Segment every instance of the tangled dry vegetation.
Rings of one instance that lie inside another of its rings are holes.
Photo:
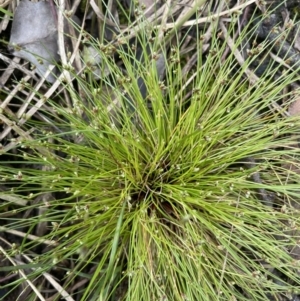
[[[270,1],[248,0],[232,1],[178,0],[153,1],[149,0],[57,1],[1,0],[0,5],[0,123],[0,285],[0,298],[8,301],[27,300],[88,300],[299,300],[299,263],[300,259],[298,209],[299,162],[297,117],[300,113],[299,82],[300,58],[299,1]],[[159,119],[161,112],[169,110],[155,102],[162,95],[177,108],[170,116],[170,133],[177,133],[178,125],[186,132],[180,134],[176,145],[163,120],[156,126],[164,138],[157,146],[157,156],[135,145],[136,141],[154,138],[150,110]],[[212,153],[203,157],[201,168],[190,162],[193,175],[181,167],[182,158],[192,161],[194,157],[187,150],[193,139],[185,140],[194,123],[195,128],[205,130],[215,127],[221,131],[234,126],[231,134],[215,131],[201,138]],[[207,106],[192,122],[193,101],[204,89]],[[188,185],[198,183],[194,174],[204,169],[200,184],[204,204],[196,204],[192,195],[199,189]],[[100,154],[90,150],[98,143],[98,149],[112,151],[98,167]],[[103,190],[97,193],[111,206],[99,206],[92,182]],[[267,143],[270,152],[262,152],[265,146],[251,136],[250,130]],[[87,133],[87,123],[97,130],[98,139]],[[131,165],[124,173],[117,169],[126,159]],[[99,106],[107,112],[97,127]],[[149,66],[154,61],[155,76],[141,65]],[[249,128],[244,136],[242,109]],[[248,139],[257,145],[242,147]],[[205,258],[204,263],[197,262],[199,253]],[[225,118],[223,110],[232,115],[231,120]],[[239,194],[234,194],[235,186],[242,187]],[[169,260],[177,267],[163,266]],[[235,93],[239,102],[229,101]],[[85,172],[84,177],[77,179],[79,171]],[[166,137],[175,145],[165,145]],[[229,204],[222,197],[219,192],[225,193]],[[261,135],[260,121],[266,131]],[[105,174],[96,175],[103,166]],[[238,205],[236,197],[247,205]],[[210,206],[215,200],[221,207]],[[118,174],[113,181],[110,172]],[[213,102],[223,97],[224,107],[221,102]],[[176,199],[177,190],[183,199]],[[275,258],[278,251],[284,258]],[[118,201],[121,194],[125,205]],[[54,184],[61,178],[63,184]],[[235,116],[240,124],[234,125]],[[247,175],[239,176],[242,169]],[[128,101],[122,104],[123,95]]]

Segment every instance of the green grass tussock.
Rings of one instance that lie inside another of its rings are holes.
[[[271,297],[288,296],[299,288],[299,263],[290,253],[298,240],[299,174],[289,170],[290,163],[299,164],[299,149],[291,146],[299,137],[299,118],[285,116],[275,109],[274,103],[281,103],[291,95],[283,89],[296,80],[296,73],[290,72],[274,78],[275,71],[279,72],[280,68],[274,66],[254,83],[250,83],[243,70],[250,67],[251,57],[239,68],[232,53],[224,61],[220,60],[227,44],[218,42],[216,37],[209,52],[203,54],[201,41],[197,42],[198,55],[197,64],[188,75],[182,73],[180,47],[169,50],[167,43],[149,43],[143,49],[143,59],[137,59],[129,43],[121,46],[110,57],[93,39],[89,42],[99,53],[111,75],[96,81],[90,72],[76,78],[80,92],[72,91],[74,107],[70,110],[62,101],[52,100],[48,104],[52,109],[51,116],[58,131],[49,128],[37,133],[34,141],[24,142],[19,153],[22,170],[15,166],[0,165],[4,183],[16,187],[11,193],[28,201],[27,206],[6,205],[9,209],[20,213],[44,208],[41,214],[33,215],[30,220],[20,219],[8,222],[10,229],[22,229],[28,233],[43,223],[47,226],[40,239],[55,241],[55,245],[46,247],[37,241],[25,237],[17,252],[31,255],[34,267],[61,277],[60,283],[69,293],[74,281],[83,280],[86,286],[75,291],[81,295],[80,300],[170,300],[266,300]],[[165,57],[166,75],[163,80],[157,71],[157,62]],[[38,272],[33,270],[27,277],[33,280]],[[116,56],[120,57],[122,69],[115,62]],[[43,252],[36,256],[37,248],[42,248]],[[268,53],[268,44],[261,50]]]

